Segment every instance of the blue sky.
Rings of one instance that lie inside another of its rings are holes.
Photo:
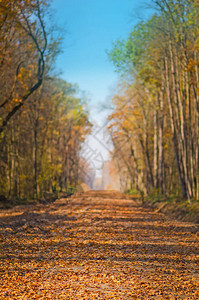
[[[130,0],[53,0],[52,5],[55,10],[55,18],[58,22],[60,26],[64,26],[66,32],[64,37],[63,52],[57,60],[57,67],[62,73],[61,77],[71,83],[77,83],[80,89],[86,92],[91,100],[90,107],[92,111],[102,102],[106,102],[107,97],[111,96],[112,91],[117,81],[117,75],[114,71],[114,67],[108,60],[106,50],[110,50],[115,40],[127,37],[133,27],[143,16],[143,5],[140,1]],[[100,115],[96,112],[96,118]]]
[[[61,77],[71,83],[77,83],[81,91],[84,91],[90,100],[89,105],[91,120],[98,123],[98,127],[86,142],[86,149],[90,151],[90,157],[93,150],[93,157],[91,157],[91,164],[94,168],[99,169],[104,160],[108,160],[109,154],[107,149],[110,148],[109,140],[104,130],[105,118],[110,111],[98,111],[102,104],[107,104],[113,93],[117,82],[117,75],[112,64],[108,59],[106,51],[111,50],[113,42],[119,39],[126,38],[135,24],[146,16],[150,12],[145,9],[142,9],[147,6],[140,1],[130,0],[52,0],[52,6],[55,11],[54,17],[60,27],[64,27],[65,32],[64,40],[62,49],[63,53],[57,58],[57,69],[62,72]]]

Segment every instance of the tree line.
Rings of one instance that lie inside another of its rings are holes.
[[[114,145],[113,158],[116,162],[121,176],[121,183],[124,189],[130,188],[142,191],[146,194],[154,192],[165,195],[178,195],[186,199],[199,199],[199,58],[199,0],[153,0],[154,13],[148,20],[139,22],[133,29],[126,40],[119,40],[115,42],[109,56],[120,76],[120,81],[117,92],[113,97],[114,111],[109,117],[110,122],[109,127]]]
[[[12,0],[8,1],[2,0],[0,4],[0,88],[1,92],[0,103],[0,194],[7,198],[15,199],[20,198],[31,199],[41,197],[44,192],[67,192],[69,188],[77,186],[82,179],[81,164],[85,163],[81,161],[80,153],[81,145],[92,127],[88,119],[88,112],[86,102],[82,97],[77,96],[79,90],[76,86],[66,82],[55,75],[54,68],[54,62],[61,49],[61,34],[49,20],[50,14],[50,7],[48,1],[42,0]]]

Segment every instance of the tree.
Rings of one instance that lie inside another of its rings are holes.
[[[88,119],[88,114],[86,104],[81,98],[76,97],[76,87],[58,78],[52,78],[43,82],[42,87],[33,94],[18,114],[13,117],[7,129],[1,153],[1,169],[2,181],[0,181],[0,192],[9,198],[13,199],[17,198],[36,199],[41,198],[45,192],[53,193],[66,192],[70,189],[78,186],[82,177],[81,156],[80,158],[81,146],[87,135],[90,131],[91,125]]]
[[[198,160],[199,139],[198,134],[198,33],[198,1],[176,1],[159,0],[153,1],[157,11],[152,18],[135,26],[128,39],[125,41],[115,43],[113,48],[109,55],[116,68],[133,88],[131,93],[133,101],[141,109],[142,117],[140,128],[144,129],[140,135],[140,130],[136,129],[133,135],[139,137],[140,144],[144,154],[143,159],[145,163],[146,173],[146,190],[149,192],[155,188],[164,193],[168,193],[177,188],[176,182],[174,179],[172,184],[168,177],[172,174],[178,174],[178,180],[183,197],[190,199],[194,197],[199,199],[198,186],[198,171],[199,167]],[[132,125],[131,125],[127,132],[131,131]],[[135,114],[134,110],[130,111]]]
[[[0,8],[0,22],[1,32],[0,36],[1,44],[0,67],[1,75],[1,83],[2,97],[0,103],[1,122],[0,129],[0,134],[4,131],[12,117],[17,113],[27,100],[42,84],[45,72],[45,66],[47,58],[50,37],[46,30],[44,16],[46,8],[46,1],[32,0],[30,1],[1,1]]]

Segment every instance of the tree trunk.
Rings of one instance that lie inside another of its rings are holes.
[[[154,186],[157,190],[159,186],[158,173],[159,168],[158,165],[158,133],[159,129],[158,122],[158,110],[155,109],[154,116]]]
[[[158,144],[159,152],[158,159],[159,163],[157,164],[159,165],[158,178],[160,190],[162,194],[165,194],[166,190],[165,174],[164,169],[164,155],[163,138],[164,120],[163,114],[164,100],[164,83],[163,81],[160,94],[159,105],[160,108],[159,113],[159,127]]]
[[[179,181],[181,188],[183,198],[186,198],[187,196],[185,183],[183,179],[183,174],[181,165],[180,160],[178,149],[178,137],[176,133],[176,128],[174,115],[174,111],[171,100],[171,95],[169,78],[168,63],[168,59],[165,55],[165,71],[166,89],[168,102],[169,106],[170,116],[171,127],[173,136],[173,142],[174,150],[176,161],[177,168]]]

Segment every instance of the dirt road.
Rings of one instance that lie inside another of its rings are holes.
[[[97,192],[91,191],[65,199],[61,199],[51,204],[25,207],[19,207],[0,212],[0,235],[1,239],[0,252],[0,299],[100,299],[199,299],[199,237],[196,225],[170,220],[163,215],[140,207],[137,201],[129,199],[117,192]]]

